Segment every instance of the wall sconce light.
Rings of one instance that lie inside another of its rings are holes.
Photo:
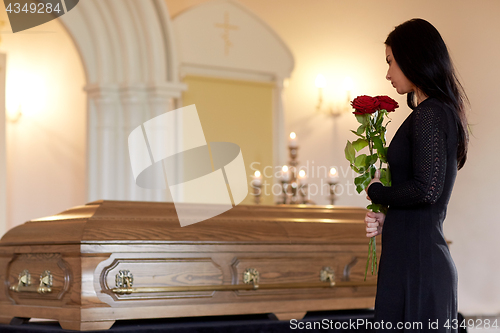
[[[345,99],[336,105],[328,107],[325,112],[335,117],[336,117],[349,110],[350,109],[351,93],[353,86],[353,80],[349,77],[345,77],[343,84],[343,90],[345,91],[346,97]],[[318,102],[316,108],[317,112],[322,112],[323,102],[323,89],[326,85],[326,79],[322,74],[318,74],[315,80],[315,85],[318,89]]]
[[[6,117],[8,121],[14,123],[18,121],[22,115],[21,105],[20,103],[16,110],[7,110],[7,114]]]

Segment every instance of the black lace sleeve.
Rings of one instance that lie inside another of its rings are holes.
[[[410,124],[410,133],[412,154],[413,158],[412,165],[412,176],[409,180],[399,184],[387,187],[379,183],[375,183],[370,186],[368,190],[368,195],[373,203],[382,204],[392,206],[412,206],[422,204],[432,204],[436,203],[443,191],[444,186],[447,160],[446,131],[446,116],[441,108],[430,104],[429,106],[417,107],[413,112]]]

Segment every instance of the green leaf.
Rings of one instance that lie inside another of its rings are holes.
[[[361,115],[355,115],[356,118],[359,123],[366,126],[367,124],[368,126],[369,122],[370,114],[363,114]]]
[[[362,133],[359,134],[355,131],[351,130],[351,132],[360,137],[363,138],[362,134],[361,136]]]
[[[354,164],[350,164],[350,167],[357,173],[362,173]]]
[[[384,146],[382,140],[379,136],[376,136],[372,138],[374,145],[374,147],[378,150],[383,150],[384,148]]]
[[[384,163],[388,163],[387,160],[387,148],[384,148],[383,153],[378,152],[378,153],[380,160]]]
[[[382,143],[384,146],[385,148],[386,144],[386,138],[385,140],[386,129],[384,128],[382,133],[380,135]]]
[[[370,182],[372,178],[370,176],[370,172],[365,172],[363,175],[359,176],[354,179],[354,184],[355,182],[357,192],[360,193],[367,187]]]
[[[345,156],[348,161],[352,163],[354,163],[355,157],[355,150],[352,145],[350,141],[347,141],[347,143],[345,149]]]
[[[376,136],[372,138],[374,145],[374,146],[377,151],[378,155],[382,162],[383,162],[387,163],[386,156],[386,147],[385,149],[382,139],[378,136]]]
[[[367,146],[368,146],[368,141],[365,139],[360,138],[353,142],[352,144],[355,150],[359,152],[362,149]]]
[[[362,135],[365,131],[367,125],[360,125],[357,130],[356,133],[357,135],[362,136]]]
[[[366,160],[367,156],[366,154],[362,154],[358,156],[355,159],[354,163],[357,168],[365,168],[366,166]]]
[[[384,118],[383,115],[380,115],[377,120],[376,124],[375,125],[376,129],[379,130],[381,128],[382,124]]]
[[[367,156],[366,163],[366,167],[367,167],[371,166],[375,164],[378,158],[378,157],[377,153],[374,153],[374,154]]]
[[[381,175],[380,180],[384,186],[390,186],[389,180],[387,178],[387,169],[385,168],[381,168],[380,171],[381,171]]]
[[[373,203],[369,205],[368,204],[367,209],[368,209],[372,211],[377,213],[380,212],[380,206],[382,205],[378,204],[373,204]]]

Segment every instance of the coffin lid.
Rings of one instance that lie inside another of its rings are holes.
[[[0,246],[19,244],[47,244],[122,243],[127,243],[139,241],[170,243],[279,243],[288,244],[309,243],[366,244],[364,217],[367,211],[363,208],[332,206],[280,205],[272,206],[248,205],[238,205],[215,217],[181,228],[173,203],[100,200],[72,208],[55,215],[29,221],[8,231],[1,239]]]

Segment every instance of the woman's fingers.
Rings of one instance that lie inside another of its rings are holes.
[[[365,217],[365,222],[374,222],[376,221],[376,217],[374,216],[369,216],[368,213]]]
[[[365,216],[366,232],[366,236],[370,238],[379,235],[381,231],[381,227],[382,227],[385,216],[383,213],[375,213],[370,211],[368,212],[367,212]]]
[[[368,211],[366,214],[367,216],[372,217],[372,218],[377,216],[377,213],[376,213],[372,211]]]
[[[367,237],[372,237],[378,235],[379,222],[369,222],[365,224],[367,225],[366,227]]]

